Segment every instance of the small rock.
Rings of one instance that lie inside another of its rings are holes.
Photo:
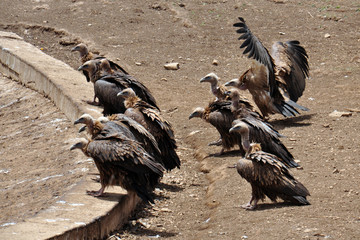
[[[164,65],[164,68],[167,70],[178,70],[179,68],[179,63],[175,62],[171,63],[169,63]]]
[[[336,174],[340,172],[339,170],[335,168],[333,171],[333,174]]]
[[[323,124],[324,129],[325,128],[329,128],[330,126],[330,124]]]
[[[140,66],[143,64],[140,62],[135,62],[135,65]]]
[[[303,167],[300,166],[295,169],[299,170],[303,170]]]
[[[328,33],[327,33],[323,36],[326,38],[330,38],[332,36]]]
[[[300,163],[301,161],[297,159],[295,159],[293,160],[297,163]]]
[[[360,113],[360,109],[355,108],[357,109],[351,108],[347,109],[346,110],[350,112],[355,112]]]
[[[163,212],[171,212],[173,211],[167,208],[161,208],[160,211]]]
[[[169,81],[165,78],[162,78],[159,80],[164,81]]]
[[[200,130],[194,130],[196,131],[192,131],[188,136],[191,136],[201,132]]]
[[[312,231],[313,230],[308,228],[303,231],[306,233],[308,233]]]
[[[329,186],[329,189],[333,189],[334,187],[333,186]]]
[[[285,35],[285,32],[279,32],[280,35]]]
[[[218,60],[214,59],[212,63],[213,65],[218,66],[219,63]]]
[[[328,115],[331,117],[342,117],[346,116],[347,117],[352,116],[352,113],[350,112],[343,112],[335,110],[333,112]]]

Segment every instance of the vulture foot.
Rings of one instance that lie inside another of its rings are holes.
[[[250,204],[251,203],[246,203],[248,204],[241,205],[241,207],[247,210],[254,210],[255,208],[255,206]]]
[[[220,137],[218,140],[210,142],[208,145],[209,146],[221,146],[222,144],[222,140]]]
[[[82,100],[88,104],[95,106],[100,106],[100,103],[95,101],[84,100]]]
[[[97,191],[86,191],[87,194],[92,196],[97,197],[104,196],[104,188],[102,188]]]

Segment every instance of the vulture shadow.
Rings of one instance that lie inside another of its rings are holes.
[[[174,192],[179,192],[184,190],[184,187],[174,184],[169,184],[160,182],[157,186],[157,188],[162,189],[169,190],[167,191]]]
[[[218,153],[211,154],[207,155],[204,159],[211,157],[217,158],[232,157],[239,157],[241,158],[245,155],[239,150],[229,150],[231,151],[227,151],[221,154],[221,155]]]
[[[287,127],[298,127],[309,126],[312,124],[310,123],[304,123],[300,121],[302,121],[311,119],[312,117],[316,115],[314,112],[313,114],[301,115],[295,117],[280,119],[269,121],[270,124],[277,130],[281,130]]]
[[[134,226],[130,228],[132,229],[128,230],[133,234],[136,235],[142,239],[148,239],[155,238],[153,239],[160,238],[170,238],[178,235],[179,234],[174,232],[160,231],[149,229],[145,229],[147,228],[139,223],[138,223]]]
[[[115,202],[119,202],[120,199],[127,196],[127,194],[116,193],[110,192],[106,192],[101,196],[95,198],[97,198],[103,200]]]
[[[256,208],[252,211],[260,211],[272,209],[283,208],[289,207],[293,207],[310,206],[308,205],[300,205],[295,203],[287,202],[277,202],[275,203],[266,203],[258,204]]]

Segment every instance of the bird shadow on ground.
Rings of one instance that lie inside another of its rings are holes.
[[[138,222],[134,225],[136,226],[130,226],[127,228],[125,228],[125,231],[131,232],[129,233],[139,236],[141,239],[146,238],[144,239],[159,238],[169,238],[178,235],[178,233],[162,231],[153,230],[151,229],[147,229],[146,226],[144,226]]]
[[[96,198],[108,201],[117,202],[119,202],[120,199],[127,196],[126,194],[115,193],[109,192],[104,193],[102,196],[96,197]]]
[[[257,207],[253,210],[251,211],[260,211],[274,209],[281,208],[292,207],[296,207],[307,206],[305,205],[298,205],[293,203],[287,202],[278,202],[274,203],[262,203],[257,205]]]
[[[184,190],[184,187],[173,184],[169,184],[161,182],[157,185],[157,188],[162,189],[164,189],[171,192],[179,192]]]
[[[312,114],[302,115],[294,117],[281,119],[277,119],[269,122],[276,130],[281,130],[288,127],[298,127],[309,126],[312,124],[309,122],[301,122],[305,120],[310,120],[310,119],[317,114],[314,113]]]
[[[204,159],[212,157],[216,158],[233,157],[242,157],[245,155],[239,150],[230,150],[232,151],[227,151],[221,154],[217,153],[207,155]]]

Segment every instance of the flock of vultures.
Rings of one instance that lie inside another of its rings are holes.
[[[249,202],[241,207],[250,210],[256,208],[259,200],[264,200],[266,196],[275,202],[279,198],[298,205],[309,205],[306,197],[310,195],[306,187],[293,176],[289,168],[300,167],[281,140],[282,135],[267,121],[272,114],[281,114],[285,117],[292,117],[299,114],[299,110],[307,111],[308,109],[296,103],[302,95],[309,72],[307,53],[298,41],[275,42],[270,53],[250,30],[241,16],[239,22],[234,24],[242,42],[241,48],[245,48],[243,53],[253,59],[251,67],[239,77],[221,85],[216,74],[211,73],[202,78],[199,82],[209,82],[214,99],[206,107],[198,107],[190,114],[189,119],[196,117],[200,118],[214,126],[220,134],[219,139],[209,143],[209,145],[223,146],[218,156],[234,147],[240,147],[239,155],[240,159],[235,166],[239,174],[251,184],[252,196]],[[88,137],[73,145],[70,150],[81,149],[83,153],[93,159],[99,171],[101,187],[98,191],[88,191],[87,193],[94,196],[103,196],[106,186],[119,185],[131,193],[135,193],[146,202],[154,203],[152,192],[161,179],[164,172],[180,167],[180,160],[176,152],[177,147],[172,126],[162,115],[154,97],[146,86],[132,76],[120,66],[106,58],[91,53],[84,44],[79,44],[71,50],[79,52],[82,64],[79,69],[94,86],[94,96],[88,104],[103,106],[103,116],[96,119],[86,113],[74,122],[83,125],[78,131],[85,131]],[[252,103],[241,95],[241,90],[248,90],[260,113],[256,111]]]

